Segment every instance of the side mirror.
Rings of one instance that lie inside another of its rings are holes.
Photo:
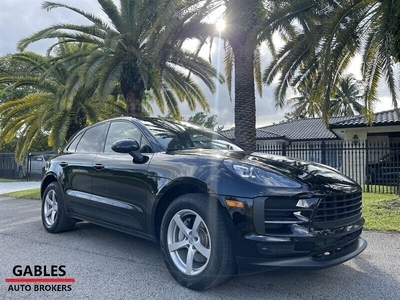
[[[111,147],[113,151],[114,151],[118,153],[129,153],[133,158],[133,162],[136,163],[145,163],[148,159],[148,157],[142,155],[139,151],[140,147],[136,140],[132,139],[122,139],[124,140],[119,140],[114,142]]]
[[[113,151],[117,152],[118,153],[129,153],[133,151],[138,151],[139,149],[139,145],[136,140],[132,139],[122,139],[124,140],[119,140],[114,142],[111,147]]]

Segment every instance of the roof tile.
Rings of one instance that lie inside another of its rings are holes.
[[[390,110],[386,111],[378,112],[374,114],[374,118],[373,125],[395,125],[400,124],[400,117],[395,110]],[[339,120],[334,122],[330,122],[330,126],[331,128],[340,127],[354,127],[365,126],[367,125],[364,116],[360,115],[359,116],[347,117],[347,119]]]
[[[300,119],[273,125],[262,127],[259,129],[267,130],[278,135],[284,136],[291,140],[335,140],[340,139],[326,127],[322,119],[316,118],[312,119],[306,118],[304,119]]]
[[[331,131],[327,128],[321,118],[305,118],[262,127],[261,127],[256,130],[256,138],[265,140],[274,139],[284,139],[300,141],[325,140],[339,140],[339,138]],[[329,119],[330,128],[341,127],[354,127],[367,126],[363,115],[357,116],[333,117]],[[395,125],[400,124],[400,117],[395,110],[391,110],[375,113],[374,125]],[[221,134],[228,138],[233,140],[235,135],[234,128],[221,132]]]

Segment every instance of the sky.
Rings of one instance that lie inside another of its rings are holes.
[[[17,50],[16,46],[19,41],[35,32],[57,23],[68,23],[83,24],[86,20],[77,14],[64,9],[58,9],[48,12],[41,10],[42,0],[0,0],[0,56],[10,53],[15,53]],[[205,94],[210,105],[210,111],[209,115],[218,115],[218,119],[219,125],[224,125],[226,130],[230,128],[234,125],[234,100],[230,100],[226,85],[219,85],[217,94],[212,94],[204,89]],[[290,106],[283,109],[275,109],[273,94],[274,85],[269,86],[264,86],[262,98],[257,97],[256,101],[257,119],[257,127],[264,126],[279,122],[284,119],[284,114],[290,111]],[[97,16],[105,16],[101,10],[96,0],[60,0],[57,1],[78,8],[84,11],[93,13]],[[378,97],[382,100],[376,106],[375,111],[380,111],[392,109],[391,99],[386,88],[381,83]],[[215,67],[223,70],[222,59],[221,51],[218,51],[218,43],[214,43],[212,50],[212,62]],[[27,50],[34,51],[41,54],[45,54],[48,47],[52,43],[49,41],[41,41],[30,45]],[[180,106],[182,116],[187,119],[198,111],[202,111],[199,106],[195,112],[189,110],[186,104],[182,103]],[[357,76],[360,77],[359,66],[359,56],[351,65],[349,70]],[[263,60],[263,69],[271,59],[271,57],[268,51],[265,47],[261,49]],[[153,105],[154,114],[157,115],[162,113]]]

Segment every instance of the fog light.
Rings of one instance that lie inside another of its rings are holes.
[[[317,205],[320,199],[321,198],[311,198],[309,199],[301,199],[297,201],[296,207],[303,208],[312,208]]]

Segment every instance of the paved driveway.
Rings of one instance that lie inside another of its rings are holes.
[[[15,182],[0,182],[0,195],[12,192],[30,189],[36,188],[40,187],[40,181],[19,181]]]
[[[43,229],[40,218],[40,201],[0,197],[0,299],[203,299],[326,299],[395,299],[399,299],[400,291],[400,234],[364,232],[363,236],[369,243],[368,247],[361,255],[346,263],[332,268],[318,271],[306,270],[278,270],[247,276],[236,276],[223,285],[204,292],[196,292],[183,288],[174,281],[165,267],[158,245],[136,237],[103,228],[87,223],[79,223],[74,231],[60,234],[49,234]],[[71,284],[71,291],[34,291],[34,287],[29,291],[9,291],[11,284],[5,282],[5,278],[14,277],[13,269],[16,265],[27,266],[53,266],[65,265],[66,276],[75,278],[76,282]]]

